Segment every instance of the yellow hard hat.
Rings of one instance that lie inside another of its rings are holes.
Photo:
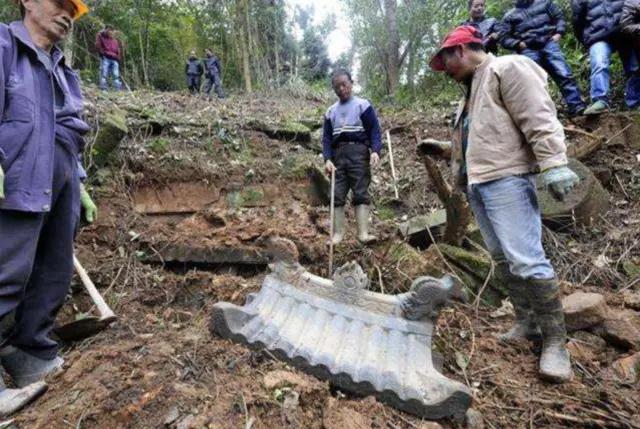
[[[74,20],[77,20],[89,12],[89,8],[87,6],[83,1],[84,0],[70,0],[75,6],[76,7],[76,11],[73,17]]]
[[[75,20],[77,20],[89,12],[89,9],[83,0],[68,0],[71,1],[74,5],[76,10],[74,15],[72,18]],[[14,0],[14,2],[18,5],[20,5],[20,0]]]

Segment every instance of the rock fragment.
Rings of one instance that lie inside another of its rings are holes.
[[[593,332],[600,336],[611,345],[617,347],[627,350],[640,350],[640,316],[634,311],[627,310],[625,311],[611,312],[607,317],[602,324],[594,328]]]
[[[562,302],[567,330],[570,332],[587,329],[602,323],[605,319],[607,314],[607,305],[604,296],[600,294],[578,292],[564,298]]]
[[[640,352],[635,354],[621,359],[613,363],[612,368],[616,376],[623,382],[632,384],[637,383],[640,379]]]

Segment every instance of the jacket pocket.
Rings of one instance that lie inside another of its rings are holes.
[[[0,125],[0,161],[3,168],[7,174],[11,167],[20,155],[30,138],[34,128],[34,103],[26,97],[11,90],[7,91],[5,107]]]

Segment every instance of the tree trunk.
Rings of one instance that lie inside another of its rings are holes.
[[[250,63],[249,44],[248,11],[248,0],[237,0],[237,10],[239,26],[239,41],[242,61],[244,82],[245,84],[245,89],[248,93],[252,93],[252,87]]]
[[[399,82],[400,68],[400,38],[397,23],[397,0],[384,0],[385,18],[386,27],[388,32],[388,37],[386,45],[386,69],[387,73],[386,80],[386,89],[388,95],[394,95],[396,91]]]

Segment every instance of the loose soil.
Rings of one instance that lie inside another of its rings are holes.
[[[95,126],[104,110],[114,104],[128,112],[131,131],[106,168],[93,173],[94,193],[101,213],[96,224],[82,227],[77,240],[77,255],[120,319],[109,329],[82,342],[64,345],[65,371],[51,381],[47,394],[15,417],[15,428],[422,428],[421,420],[370,399],[354,397],[278,362],[266,351],[257,352],[210,335],[208,325],[212,307],[218,300],[242,304],[247,294],[258,290],[267,270],[262,257],[269,259],[268,238],[277,235],[290,239],[297,245],[302,264],[316,274],[327,276],[328,207],[318,205],[311,196],[306,170],[310,164],[322,168],[321,155],[294,142],[276,140],[242,126],[253,118],[273,123],[288,120],[318,122],[330,99],[322,101],[284,93],[264,94],[253,98],[235,97],[211,104],[179,94],[144,93],[107,95],[88,90],[90,120]],[[502,346],[493,335],[509,327],[512,316],[496,317],[495,309],[458,303],[441,314],[435,346],[444,358],[444,374],[468,385],[473,390],[474,404],[489,428],[640,427],[638,384],[624,384],[611,375],[611,364],[630,352],[610,347],[597,359],[574,356],[576,379],[563,386],[548,385],[536,377],[537,351],[533,345]],[[585,161],[603,174],[605,186],[611,194],[612,210],[592,227],[561,232],[545,230],[545,247],[564,281],[564,295],[579,290],[603,293],[614,312],[624,306],[622,290],[638,291],[640,283],[629,268],[640,262],[640,180],[637,139],[615,139]],[[347,242],[338,248],[336,266],[357,259],[371,276],[373,289],[394,293],[405,291],[416,269],[388,256],[399,239],[396,224],[410,216],[427,213],[440,206],[414,150],[416,129],[426,137],[446,139],[448,116],[382,108],[383,127],[392,129],[403,207],[396,213],[381,203],[394,195],[387,156],[375,174],[372,187],[376,207],[374,226],[382,242],[366,249],[354,240],[353,212],[348,211],[349,225]],[[256,258],[223,263],[184,260],[166,261],[174,249],[243,249]],[[76,282],[59,319],[61,323],[93,309]],[[276,387],[263,381],[276,370],[294,373],[305,380]],[[461,422],[439,422],[445,427],[465,427]]]

